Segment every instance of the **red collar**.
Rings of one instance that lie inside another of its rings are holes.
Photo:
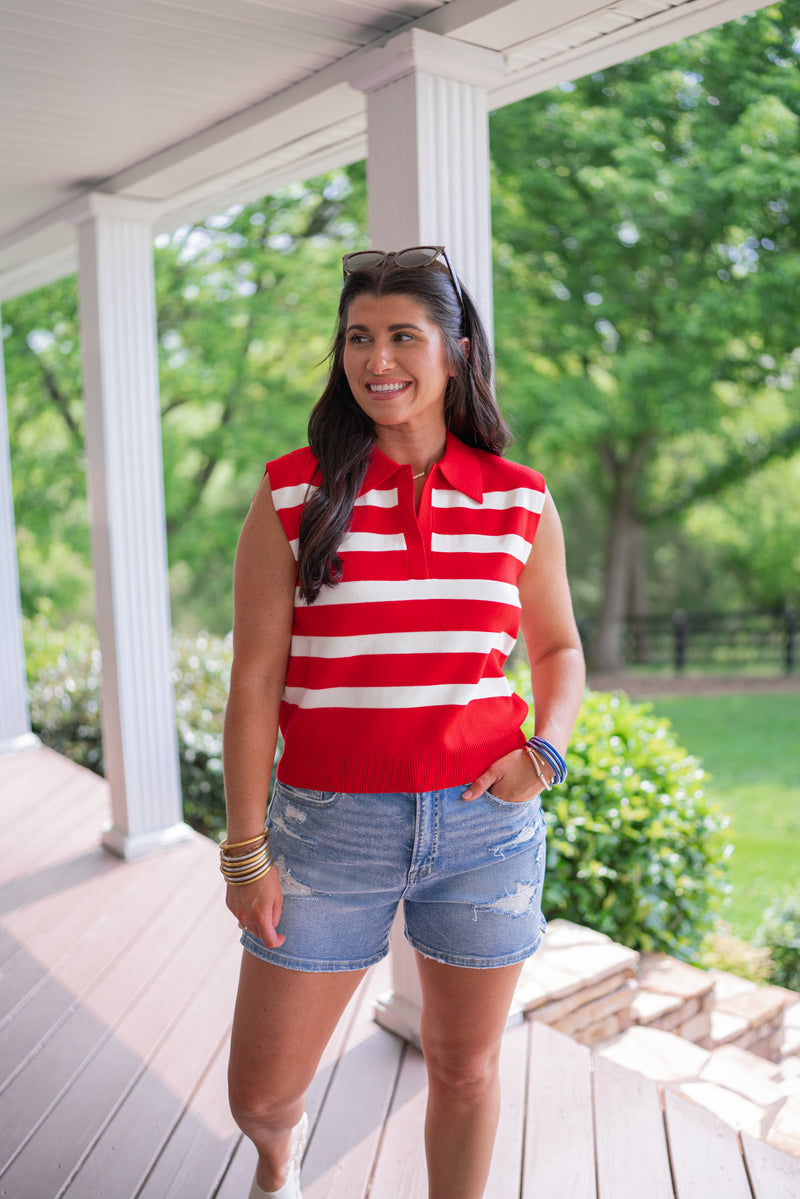
[[[438,468],[452,487],[477,502],[481,502],[483,498],[483,485],[481,465],[478,452],[462,442],[452,433],[448,431],[444,455],[438,463],[434,464],[433,471]],[[359,494],[379,487],[400,470],[405,469],[404,465],[396,463],[376,447]]]

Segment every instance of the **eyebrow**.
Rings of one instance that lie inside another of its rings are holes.
[[[407,329],[413,329],[422,333],[425,331],[422,328],[410,322],[402,322],[388,326],[388,331],[392,332]],[[355,330],[369,332],[369,327],[363,324],[352,324],[347,327],[346,332]]]

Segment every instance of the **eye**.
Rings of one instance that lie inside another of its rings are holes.
[[[400,341],[409,341],[413,340],[413,336],[409,333],[400,331],[395,334],[395,340]]]
[[[369,339],[365,334],[353,332],[354,333],[349,334],[347,339],[350,344],[359,345],[366,343]]]

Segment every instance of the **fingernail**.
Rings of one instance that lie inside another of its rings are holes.
[[[462,793],[461,799],[465,800],[470,800],[474,797],[472,791],[468,789]]]

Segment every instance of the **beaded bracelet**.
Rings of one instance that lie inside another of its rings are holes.
[[[552,768],[554,772],[553,786],[564,782],[567,776],[567,768],[565,760],[556,748],[549,742],[542,738],[534,736],[526,741],[526,745],[538,753]]]

